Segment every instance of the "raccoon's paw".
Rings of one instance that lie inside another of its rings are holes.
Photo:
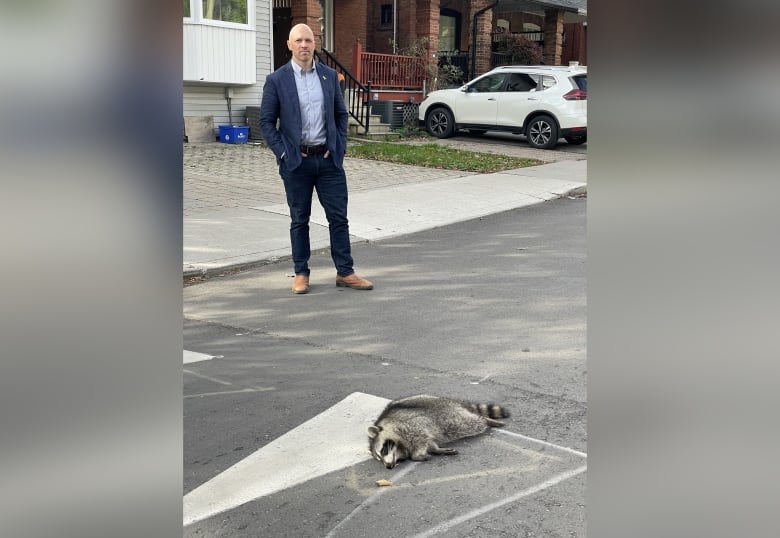
[[[454,449],[450,448],[436,448],[430,450],[431,455],[432,454],[441,455],[457,455],[458,451]]]

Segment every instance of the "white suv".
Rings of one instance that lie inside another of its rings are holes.
[[[587,68],[582,66],[500,66],[482,75],[458,89],[447,89],[430,92],[420,105],[418,118],[431,134],[439,138],[446,138],[453,135],[460,129],[465,129],[472,133],[482,134],[487,131],[504,131],[525,135],[529,144],[536,148],[547,149],[553,148],[561,137],[571,144],[581,144],[587,141]]]

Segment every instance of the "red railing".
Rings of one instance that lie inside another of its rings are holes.
[[[355,48],[356,77],[363,84],[370,83],[372,88],[379,89],[412,90],[421,90],[425,79],[426,69],[422,59],[418,57],[388,54],[368,53],[362,51],[360,46],[357,42]]]

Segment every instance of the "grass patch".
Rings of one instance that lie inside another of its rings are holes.
[[[366,143],[349,146],[346,156],[351,157],[442,169],[466,171],[480,173],[490,173],[536,165],[543,164],[541,160],[514,157],[455,149],[435,144],[422,144],[416,145],[385,143]]]

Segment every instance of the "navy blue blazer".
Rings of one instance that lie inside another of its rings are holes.
[[[266,77],[261,101],[260,120],[260,127],[264,138],[280,164],[282,154],[285,154],[285,164],[291,171],[302,163],[302,155],[299,147],[302,141],[302,122],[297,90],[292,66],[288,63]],[[327,146],[334,163],[337,167],[343,169],[343,159],[346,151],[348,114],[335,70],[318,62],[313,62],[323,90]],[[277,118],[280,122],[277,129]]]

